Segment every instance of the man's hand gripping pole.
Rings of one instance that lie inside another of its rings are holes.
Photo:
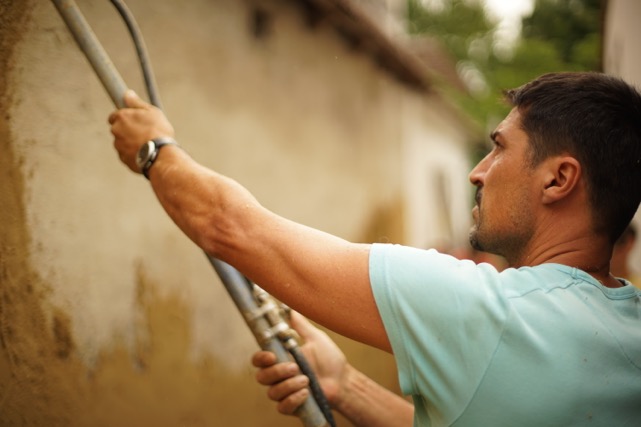
[[[251,283],[237,270],[222,261],[207,255],[210,262],[216,271],[235,304],[242,314],[261,348],[273,352],[280,362],[290,361],[290,353],[306,375],[310,377],[311,395],[296,413],[306,427],[333,427],[334,423],[329,406],[312,372],[303,358],[293,331],[285,320],[286,317],[273,299],[264,291]],[[73,0],[52,0],[58,11],[108,93],[114,104],[119,108],[125,107],[124,98],[127,86],[82,14]],[[111,0],[125,20],[134,39],[152,103],[160,108],[153,81],[152,74],[149,69],[142,39],[132,18],[122,2]]]

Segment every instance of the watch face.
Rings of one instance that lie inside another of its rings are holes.
[[[136,161],[138,168],[142,170],[142,169],[149,160],[151,156],[155,147],[153,142],[149,141],[142,146],[139,150],[137,154]]]

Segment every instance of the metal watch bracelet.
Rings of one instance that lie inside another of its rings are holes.
[[[158,137],[160,138],[155,138],[150,141],[154,146],[146,162],[143,166],[141,170],[142,174],[149,180],[149,170],[156,160],[160,150],[163,146],[170,145],[178,145],[176,141],[172,138],[168,137]]]

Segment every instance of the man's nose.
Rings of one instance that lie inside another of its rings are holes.
[[[468,177],[469,181],[474,185],[478,187],[482,185],[484,173],[485,173],[484,169],[482,168],[482,164],[484,160],[481,160],[472,170],[469,174]]]

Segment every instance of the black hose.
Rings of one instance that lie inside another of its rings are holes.
[[[126,5],[121,0],[111,0],[111,2],[116,8],[126,24],[135,46],[140,63],[148,94],[151,103],[162,110],[162,106],[148,55],[144,40],[137,24],[133,16]]]
[[[302,352],[301,348],[296,346],[290,349],[289,350],[302,373],[308,377],[310,382],[309,386],[311,390],[312,394],[325,418],[331,427],[336,427],[332,412],[328,401],[320,386],[319,382],[314,372],[306,358]]]

